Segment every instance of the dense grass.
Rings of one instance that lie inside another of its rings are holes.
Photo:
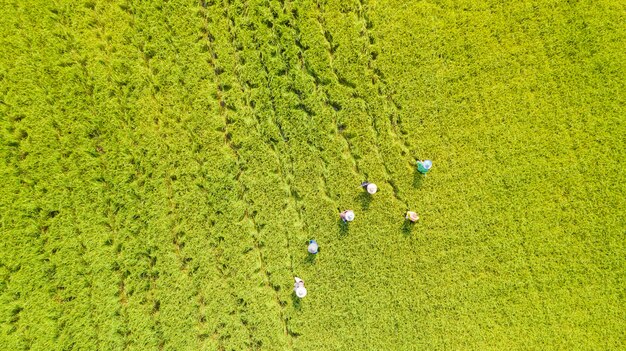
[[[626,137],[626,6],[618,1],[374,1],[242,1],[6,1],[1,1],[0,74],[0,343],[2,350],[220,350],[615,349],[626,348]],[[310,294],[300,301],[292,295],[293,275],[303,277]],[[434,168],[425,178],[414,171],[416,158],[432,158]],[[370,199],[357,187],[365,178],[378,184],[380,192]],[[357,219],[346,227],[339,224],[339,211],[354,208]],[[420,213],[420,223],[407,227],[401,215],[409,208]],[[305,249],[309,238],[318,240],[321,252],[312,259]]]

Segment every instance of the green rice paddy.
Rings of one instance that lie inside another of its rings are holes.
[[[626,4],[622,1],[511,1],[289,0],[51,1],[1,0],[0,12],[0,350],[625,350],[626,343]],[[304,278],[309,295],[299,300],[293,293],[293,276]],[[416,159],[433,159],[433,169],[425,177],[416,171]],[[358,186],[364,179],[378,184],[379,192],[370,197]],[[353,208],[357,219],[344,226],[338,213]],[[311,257],[306,249],[309,238],[318,240],[321,252]],[[420,222],[410,225],[403,219],[407,210],[419,212]]]

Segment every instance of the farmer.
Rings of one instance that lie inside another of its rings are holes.
[[[410,221],[414,223],[418,221],[419,217],[417,213],[412,211],[407,211],[406,214],[405,218]]]
[[[432,161],[430,160],[418,160],[417,163],[417,168],[420,173],[425,174],[429,171],[432,166]]]
[[[310,239],[309,244],[307,249],[310,254],[316,254],[318,253],[318,249],[319,247],[316,241],[315,240],[311,240]]]
[[[361,187],[365,188],[369,194],[375,194],[377,191],[378,190],[376,184],[365,181],[361,183]]]
[[[295,280],[294,287],[294,291],[297,297],[302,298],[306,296],[307,294],[307,290],[304,286],[304,284],[303,280],[298,277],[295,277],[294,280]]]
[[[346,210],[340,213],[340,215],[341,219],[345,222],[349,222],[354,220],[355,216],[353,210]]]

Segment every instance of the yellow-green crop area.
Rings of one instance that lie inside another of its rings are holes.
[[[54,1],[0,0],[0,350],[625,350],[626,340],[626,2],[617,0],[581,1],[236,0]],[[309,295],[299,300],[293,293],[294,275],[304,279]],[[417,159],[433,159],[433,169],[425,176],[415,171]],[[364,179],[378,184],[379,192],[370,197],[359,186]],[[353,208],[357,219],[343,226],[338,213]],[[321,251],[314,256],[307,254],[308,239],[317,239]],[[419,223],[404,223],[406,209],[420,213]]]

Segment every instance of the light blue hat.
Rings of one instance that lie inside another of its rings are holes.
[[[307,249],[309,253],[313,254],[317,254],[319,246],[315,240],[311,240],[310,239],[309,244]]]

